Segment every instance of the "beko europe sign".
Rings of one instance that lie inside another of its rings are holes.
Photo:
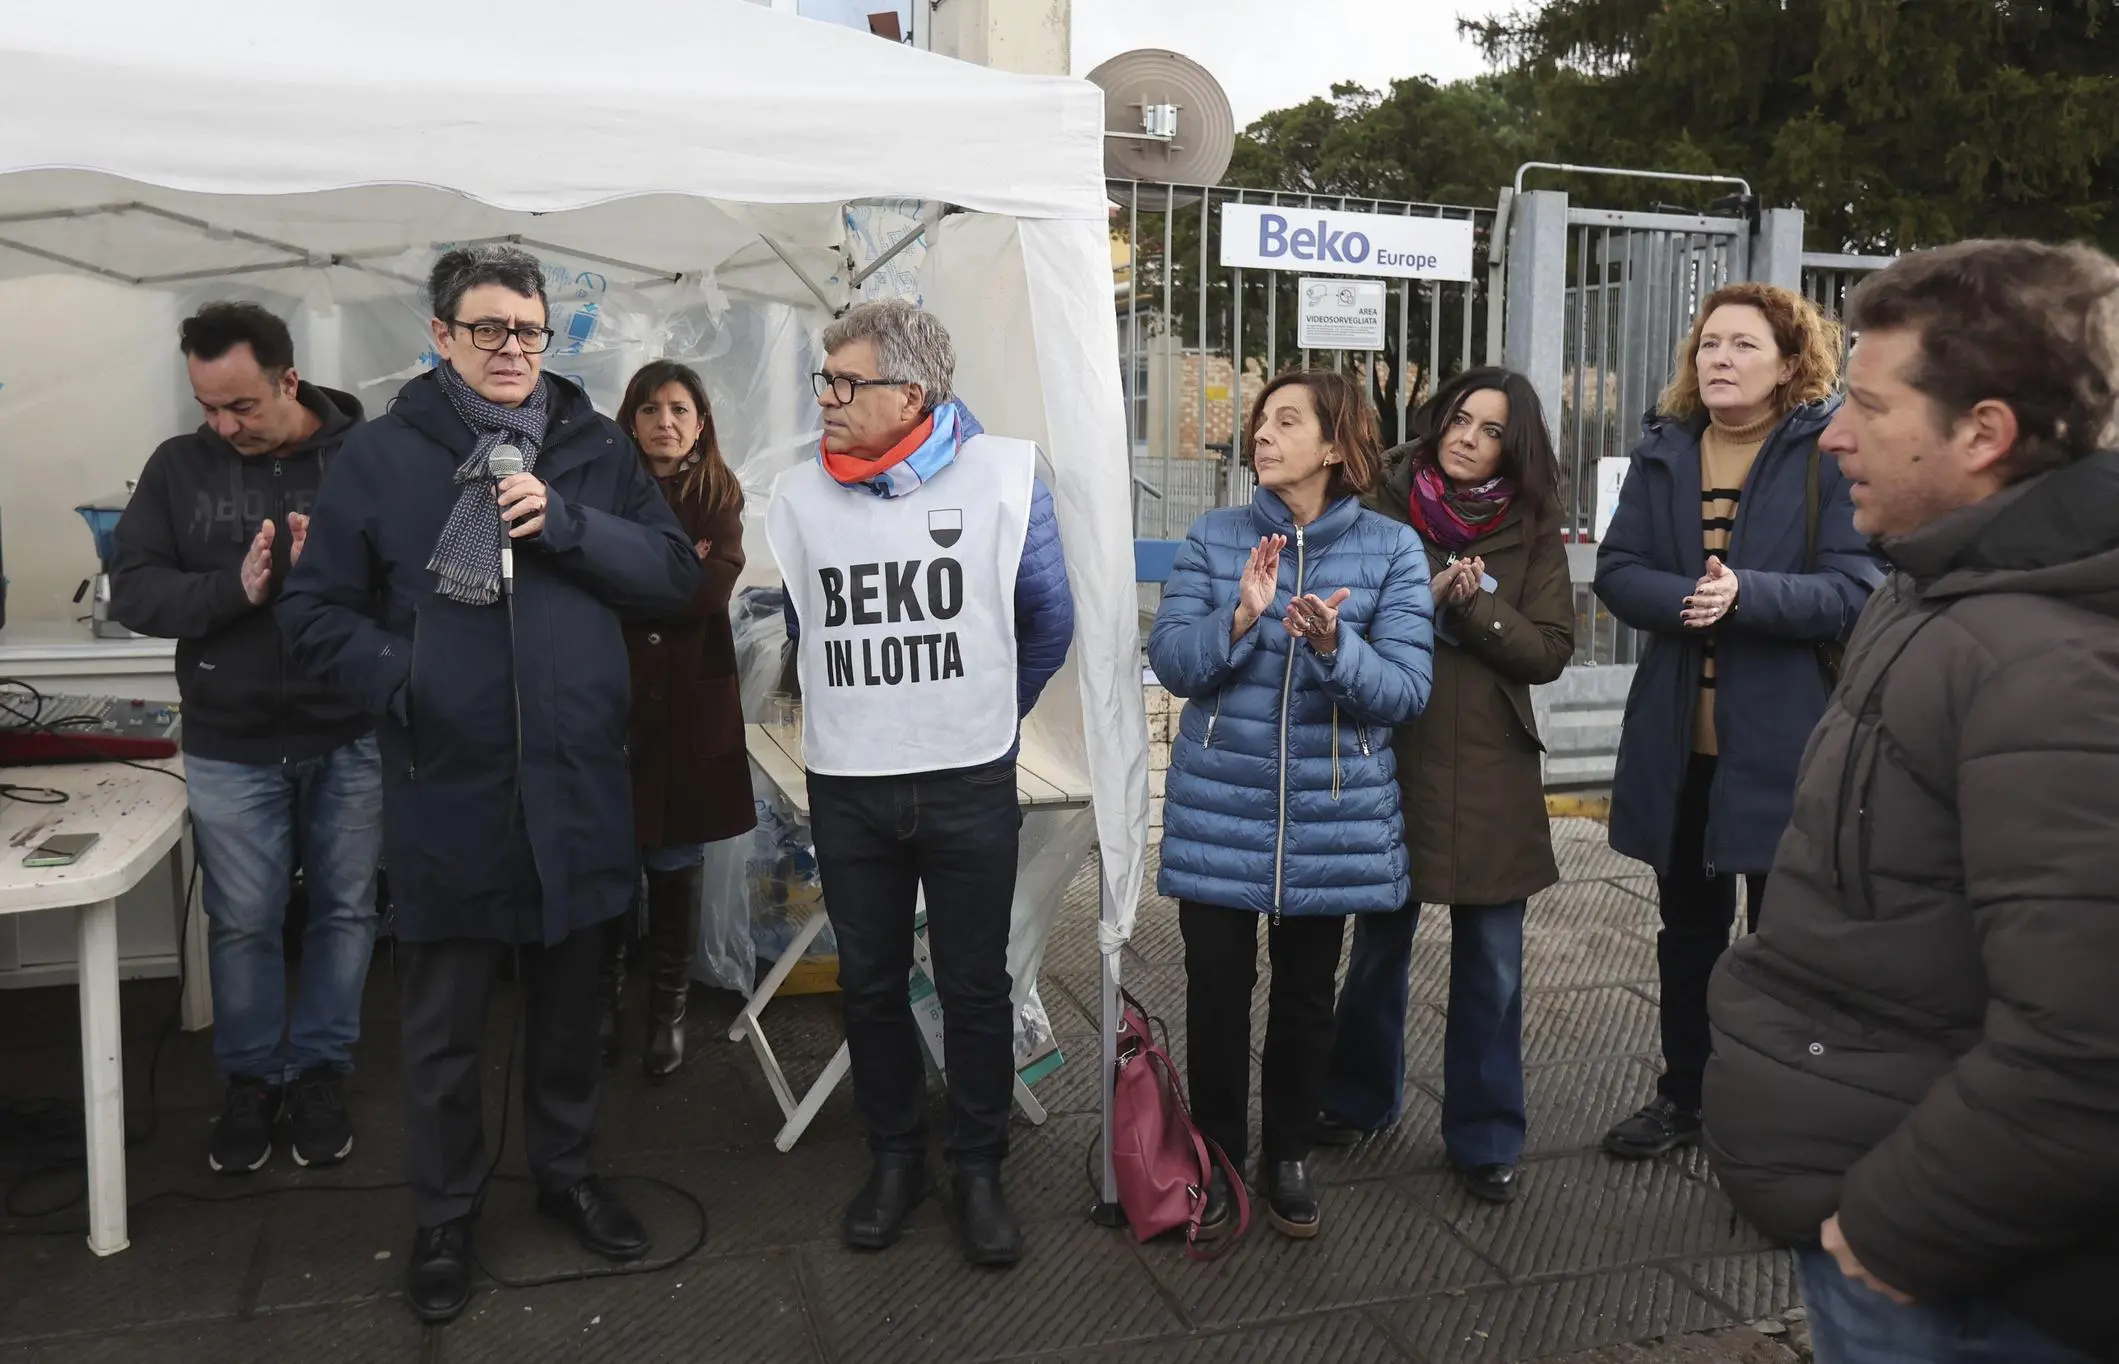
[[[1442,280],[1471,280],[1474,234],[1470,219],[1414,217],[1227,203],[1222,206],[1222,266]]]

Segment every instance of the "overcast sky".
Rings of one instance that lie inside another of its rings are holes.
[[[1265,112],[1326,94],[1333,83],[1348,79],[1381,90],[1393,79],[1422,74],[1444,81],[1477,74],[1486,69],[1476,49],[1457,35],[1456,19],[1502,13],[1521,6],[1526,0],[1072,0],[1073,74],[1085,76],[1106,58],[1134,48],[1163,48],[1179,52],[1205,65],[1227,91],[1239,131]],[[909,24],[909,0],[781,0],[805,16],[866,28],[866,14],[895,7]]]
[[[1456,35],[1457,17],[1480,17],[1521,7],[1520,0],[1073,0],[1073,69],[1082,76],[1111,55],[1134,48],[1159,47],[1179,52],[1205,65],[1227,91],[1239,130],[1265,112],[1326,94],[1334,81],[1349,80],[1382,89],[1391,79],[1424,74],[1444,81],[1477,74],[1485,69],[1478,51]]]

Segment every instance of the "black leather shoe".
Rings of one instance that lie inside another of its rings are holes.
[[[1603,1146],[1606,1152],[1621,1159],[1644,1160],[1660,1156],[1679,1147],[1697,1143],[1702,1127],[1700,1110],[1683,1108],[1668,1097],[1660,1096],[1641,1110],[1614,1126],[1605,1136]]]
[[[1305,1161],[1267,1162],[1265,1173],[1265,1191],[1268,1220],[1277,1231],[1293,1239],[1308,1239],[1317,1235],[1321,1225],[1321,1208]]]
[[[1225,1173],[1217,1169],[1211,1178],[1207,1190],[1206,1201],[1197,1235],[1199,1241],[1214,1240],[1231,1233],[1235,1228],[1235,1206],[1233,1192]]]
[[[1369,1129],[1353,1125],[1327,1113],[1319,1116],[1315,1125],[1313,1139],[1315,1144],[1329,1147],[1342,1148],[1355,1146],[1375,1133],[1387,1129]]]
[[[842,1220],[842,1238],[850,1249],[882,1250],[897,1242],[903,1231],[906,1219],[929,1191],[928,1173],[924,1156],[875,1156],[870,1177],[845,1210]]]
[[[431,1228],[423,1227],[417,1231],[406,1274],[406,1297],[417,1318],[430,1323],[444,1323],[455,1319],[469,1303],[472,1265],[472,1218],[467,1216]]]
[[[604,1258],[623,1263],[644,1258],[649,1248],[648,1234],[636,1216],[595,1177],[587,1177],[565,1191],[540,1190],[537,1202],[539,1212],[569,1225],[586,1249]]]
[[[1517,1191],[1517,1166],[1506,1164],[1490,1164],[1456,1171],[1460,1184],[1473,1197],[1489,1203],[1504,1204],[1514,1201]]]
[[[960,1167],[954,1172],[951,1205],[965,1260],[974,1266],[1011,1267],[1020,1257],[1023,1239],[1020,1225],[1005,1202],[998,1165],[980,1164]]]

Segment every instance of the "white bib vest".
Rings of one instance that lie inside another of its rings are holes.
[[[799,618],[797,661],[803,697],[803,757],[808,770],[827,775],[882,776],[961,768],[1001,759],[1017,740],[1015,592],[1032,499],[1037,447],[1028,442],[981,434],[966,442],[953,463],[909,495],[890,499],[840,485],[812,458],[777,479],[767,518],[768,539]]]

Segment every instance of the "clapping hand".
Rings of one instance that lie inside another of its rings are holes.
[[[246,598],[253,606],[262,606],[269,596],[273,571],[272,550],[276,535],[274,523],[266,518],[261,524],[240,566],[241,585]]]
[[[1478,595],[1484,575],[1483,557],[1470,557],[1456,560],[1443,569],[1431,582],[1431,591],[1438,609],[1459,609],[1470,604]]]
[[[1328,654],[1335,652],[1337,647],[1338,608],[1351,596],[1350,589],[1341,588],[1325,600],[1310,593],[1291,600],[1283,623],[1291,635],[1307,638],[1315,651]]]
[[[1733,609],[1738,596],[1739,582],[1737,575],[1725,566],[1719,555],[1709,557],[1706,574],[1696,584],[1693,594],[1685,599],[1680,623],[1688,628],[1706,629],[1715,625]]]
[[[1271,606],[1277,593],[1279,560],[1287,541],[1284,535],[1263,536],[1251,552],[1239,581],[1239,599],[1233,622],[1231,640],[1239,639]]]

